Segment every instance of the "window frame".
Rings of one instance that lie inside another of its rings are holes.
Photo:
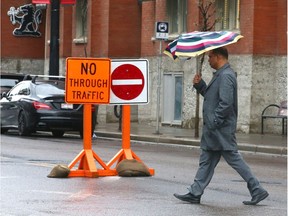
[[[239,31],[240,23],[240,0],[217,0],[215,1],[216,7],[216,19],[218,19],[215,26],[215,30],[219,31],[220,30],[224,30]]]
[[[168,19],[169,27],[169,34],[176,35],[178,35],[182,33],[187,32],[187,0],[167,0],[167,6],[166,10]]]
[[[183,115],[184,93],[184,73],[183,71],[179,71],[171,72],[173,71],[169,72],[165,72],[163,75],[163,90],[164,94],[162,95],[163,99],[162,115],[161,120],[162,118],[161,124],[164,125],[168,124],[171,125],[182,125]],[[176,82],[177,78],[181,78],[181,95],[177,95],[177,89]],[[180,112],[178,112],[180,115],[180,119],[176,119],[175,113],[176,114],[177,113],[176,108],[180,108]],[[177,100],[181,107],[175,107],[176,103],[177,105]],[[179,98],[175,97],[179,96]]]
[[[73,41],[76,43],[87,43],[87,31],[88,11],[88,0],[83,0],[79,1],[76,1],[75,14],[76,14],[75,19],[75,38]],[[85,5],[87,7],[84,9]]]

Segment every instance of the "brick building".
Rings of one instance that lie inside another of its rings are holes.
[[[132,106],[133,120],[155,125],[158,111],[161,124],[165,124],[193,128],[195,115],[195,93],[192,89],[192,78],[196,71],[196,59],[175,62],[165,55],[159,55],[160,43],[163,50],[169,42],[183,32],[189,32],[201,29],[202,17],[199,11],[198,4],[199,0],[77,0],[75,5],[60,5],[60,31],[59,44],[60,66],[59,75],[65,75],[65,59],[71,56],[75,57],[128,58],[145,58],[149,60],[150,103],[146,105]],[[212,22],[214,18],[218,20],[213,30],[227,30],[236,31],[245,37],[238,42],[228,47],[230,55],[229,60],[238,75],[239,107],[238,130],[247,133],[260,131],[260,117],[262,109],[268,104],[277,103],[287,99],[287,0],[264,1],[260,0],[216,0],[210,12]],[[36,30],[41,35],[17,35],[20,27],[24,26],[20,6],[31,4],[33,0],[10,0],[1,2],[1,71],[21,73],[44,74],[49,74],[50,27],[51,5],[39,5],[35,8],[33,28],[34,34]],[[161,41],[155,39],[155,25],[157,21],[169,21],[169,41]],[[113,114],[113,106],[104,106],[99,107],[99,114],[98,118],[100,122],[107,122],[116,120]],[[206,59],[202,72],[205,80],[211,80],[211,71]],[[280,123],[274,121],[270,123],[270,127],[265,129],[275,133],[281,133]],[[160,83],[160,105],[157,101],[157,89]],[[19,18],[18,23],[13,24],[14,17]],[[159,81],[159,65],[160,64],[161,78]],[[37,12],[43,15],[36,17]]]

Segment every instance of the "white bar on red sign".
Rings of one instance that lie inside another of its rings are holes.
[[[140,79],[119,79],[117,80],[113,80],[112,83],[114,85],[142,85],[142,80]]]

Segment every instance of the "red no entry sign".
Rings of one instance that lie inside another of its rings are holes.
[[[112,60],[111,88],[111,92],[110,103],[115,104],[131,104],[148,103],[148,89],[147,85],[148,71],[148,60],[134,60],[128,59],[130,60]]]
[[[144,77],[140,69],[137,67],[131,64],[125,64],[118,66],[113,72],[111,79],[112,80],[111,89],[115,95],[121,99],[126,100],[130,100],[134,99],[139,96],[142,91],[144,87],[144,81],[145,83]]]

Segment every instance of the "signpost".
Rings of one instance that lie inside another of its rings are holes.
[[[169,26],[168,22],[156,22],[155,25],[155,33],[156,39],[165,40],[169,39],[168,38]]]
[[[167,40],[168,38],[169,30],[169,26],[168,22],[156,22],[155,25],[155,36],[157,40],[160,40],[159,49],[158,68],[158,74],[157,93],[157,101],[156,120],[156,134],[160,134],[159,127],[159,119],[160,101],[160,96],[161,80],[162,78],[161,73],[162,55],[162,40]]]
[[[83,149],[73,161],[69,165],[70,170],[69,177],[96,177],[101,176],[116,175],[115,171],[110,169],[92,149],[91,124],[92,126],[91,104],[100,103],[109,103],[110,87],[110,79],[111,63],[110,59],[77,58],[66,58],[66,65],[67,72],[66,77],[66,83],[65,99],[67,103],[77,103],[84,104],[83,125],[84,130],[83,145]],[[96,167],[94,159],[104,168],[99,171]],[[78,169],[71,169],[79,163]]]
[[[118,163],[124,159],[130,160],[135,159],[140,162],[142,162],[140,158],[131,150],[130,143],[130,121],[131,105],[146,104],[148,103],[148,74],[149,76],[148,67],[148,60],[144,59],[130,59],[126,60],[112,60],[111,81],[110,104],[123,104],[122,113],[122,149],[106,164],[109,168],[116,162]],[[154,175],[154,169],[150,168],[149,171],[151,175]]]

